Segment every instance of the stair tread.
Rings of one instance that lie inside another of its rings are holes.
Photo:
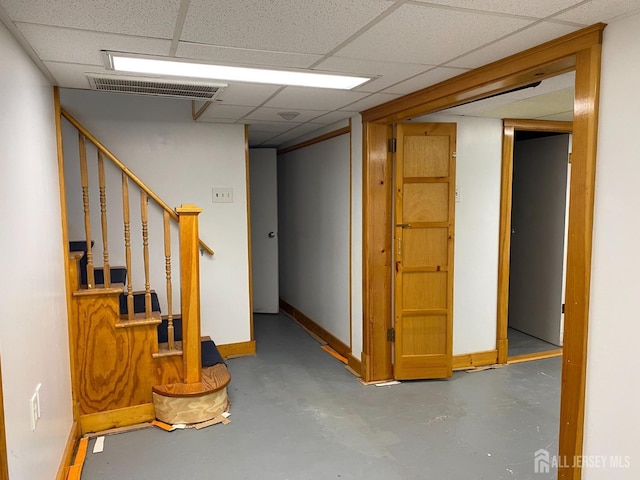
[[[147,316],[145,312],[139,313],[134,314],[133,320],[129,320],[129,317],[126,315],[121,315],[119,321],[114,325],[118,328],[122,328],[139,326],[146,325],[157,325],[161,323],[161,320],[159,312],[153,311],[150,317]]]
[[[92,288],[88,288],[86,285],[82,286],[72,294],[75,296],[85,296],[105,294],[121,294],[124,289],[124,284],[118,283],[113,283],[110,287],[106,288],[101,284],[96,285]]]
[[[154,358],[158,358],[170,356],[178,356],[183,355],[182,342],[180,341],[174,341],[174,350],[169,350],[169,346],[168,342],[162,342],[158,344],[158,352],[152,354]]]
[[[201,382],[187,384],[183,383],[178,383],[163,385],[158,385],[153,387],[153,391],[158,394],[171,397],[191,397],[204,395],[218,391],[225,387],[229,384],[231,377],[225,364],[221,363],[208,367],[202,369]]]

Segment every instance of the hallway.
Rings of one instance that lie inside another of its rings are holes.
[[[335,359],[323,351],[313,339],[287,317],[280,315],[255,315],[255,328],[258,356],[232,359],[227,361],[232,377],[229,394],[232,402],[230,424],[168,433],[154,428],[105,437],[104,453],[92,454],[92,439],[82,475],[82,480],[160,480],[225,478],[230,479],[380,479],[391,480],[424,479],[445,480],[552,479],[557,473],[535,474],[533,458],[535,450],[543,448],[555,454],[557,447],[561,358],[554,358],[474,373],[456,372],[451,380],[406,382],[390,387],[363,386]]]

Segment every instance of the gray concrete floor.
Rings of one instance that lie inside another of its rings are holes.
[[[509,327],[508,332],[508,357],[526,354],[543,352],[560,348],[558,346]]]
[[[231,424],[214,426],[198,431],[192,429],[168,433],[156,428],[105,437],[104,453],[91,454],[92,440],[82,476],[82,480],[103,480],[258,479],[262,480],[347,479],[395,480],[418,479],[451,480],[547,479],[556,478],[556,472],[534,474],[534,452],[541,448],[557,453],[561,362],[559,358],[530,362],[475,373],[457,372],[450,380],[405,382],[391,387],[363,386],[296,324],[283,315],[256,315],[255,324],[258,356],[229,359],[231,410]]]

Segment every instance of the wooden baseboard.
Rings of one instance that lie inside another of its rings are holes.
[[[296,308],[291,305],[281,298],[280,299],[280,306],[281,310],[308,330],[319,337],[338,353],[344,357],[349,357],[351,353],[350,347],[336,337]]]
[[[560,348],[542,352],[538,352],[508,357],[507,364],[513,364],[536,360],[551,358],[562,356],[563,352],[563,348]]]
[[[82,415],[79,420],[82,434],[132,425],[151,421],[155,419],[155,411],[152,403],[145,404],[97,413]]]
[[[453,369],[455,370],[466,369],[496,364],[498,359],[498,350],[491,350],[489,351],[478,352],[453,356]]]
[[[66,480],[70,468],[73,462],[73,459],[76,448],[81,436],[80,426],[78,422],[74,421],[72,424],[70,431],[60,463],[58,471],[55,478],[57,480]]]
[[[350,353],[351,354],[347,354],[348,366],[357,376],[362,377],[362,362]]]
[[[230,358],[242,356],[248,356],[256,354],[256,344],[255,340],[251,340],[251,341],[220,345],[217,345],[218,350],[223,358]]]

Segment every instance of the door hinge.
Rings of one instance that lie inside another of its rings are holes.
[[[392,327],[387,330],[387,340],[391,342],[395,342],[395,329]]]
[[[452,155],[453,158],[457,158],[457,152],[453,152]]]
[[[563,302],[562,307],[562,309],[561,313],[564,314],[565,312],[565,305]]]
[[[396,138],[390,138],[388,141],[388,149],[389,153],[396,153],[397,145]]]

